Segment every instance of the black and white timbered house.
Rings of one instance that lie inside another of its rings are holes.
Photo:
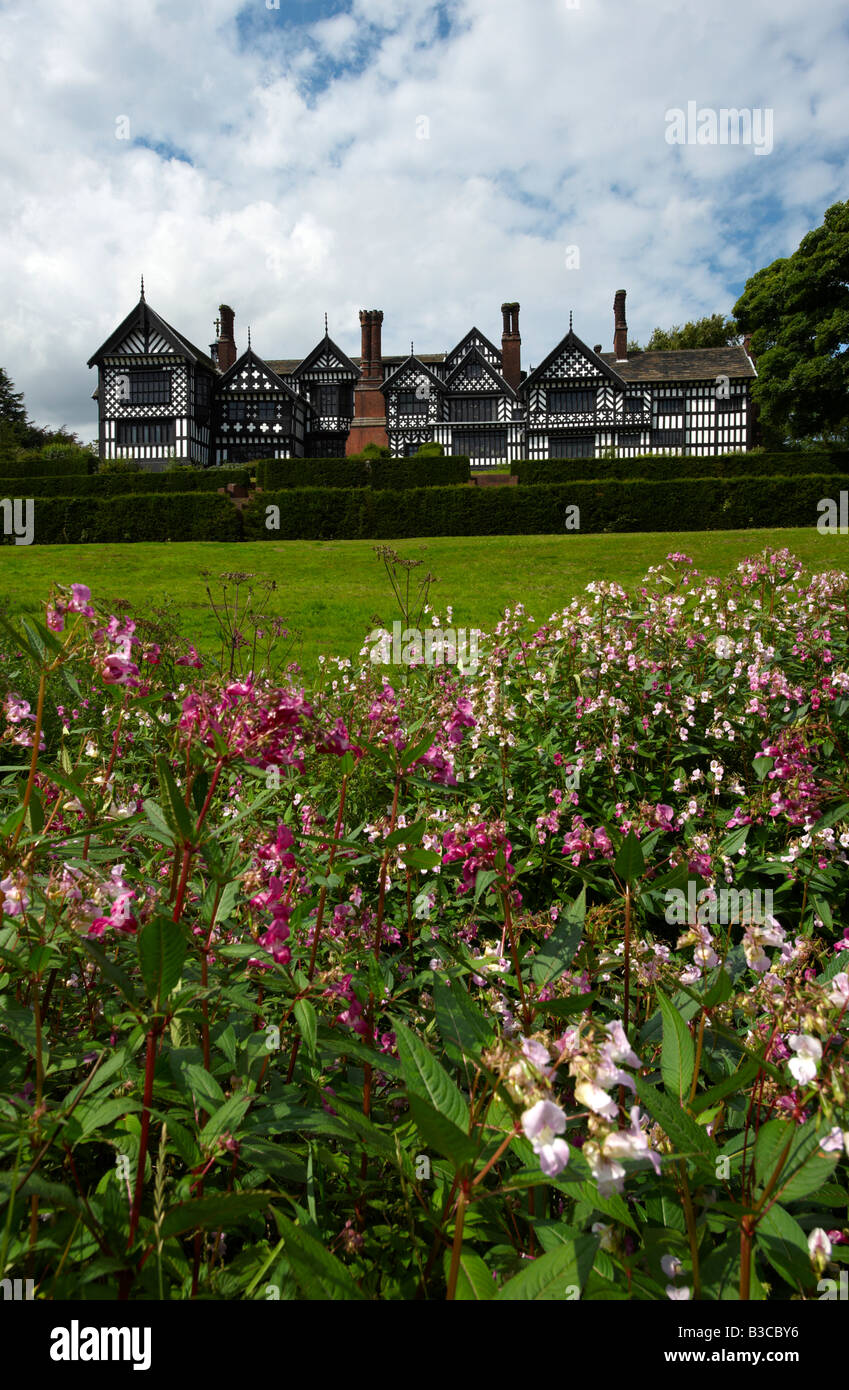
[[[529,374],[520,366],[519,304],[504,303],[501,349],[474,327],[449,352],[384,357],[380,344],[382,312],[361,312],[362,356],[350,358],[327,333],[305,358],[261,359],[251,347],[237,358],[233,309],[221,305],[217,339],[205,354],[158,316],[145,300],[143,285],[139,303],[88,363],[98,368],[99,439],[101,457],[137,459],[150,469],[165,468],[170,458],[204,466],[271,457],[341,457],[368,442],[385,443],[396,457],[413,454],[425,443],[440,442],[446,453],[469,455],[474,468],[506,469],[519,458],[599,458],[612,449],[618,455],[678,453],[706,456],[748,450],[755,440],[750,384],[758,373],[746,346],[686,351],[628,353],[624,290],[614,296],[614,352],[589,347],[571,329]]]

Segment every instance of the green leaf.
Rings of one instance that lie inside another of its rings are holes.
[[[138,938],[138,955],[143,979],[148,996],[158,1010],[162,1008],[169,995],[180,979],[186,954],[186,941],[180,925],[161,915],[157,915],[142,928]]]
[[[777,1182],[770,1190],[769,1200],[776,1199],[786,1203],[813,1193],[828,1181],[839,1158],[837,1153],[824,1154],[820,1152],[815,1120],[800,1127],[790,1120],[774,1119],[762,1126],[758,1134],[754,1153],[755,1171],[760,1193],[765,1191],[786,1148],[786,1153]]]
[[[805,1234],[798,1222],[776,1202],[767,1210],[759,1221],[756,1230],[756,1245],[779,1275],[792,1287],[802,1289],[813,1284],[815,1277],[812,1268]]]
[[[191,1091],[197,1103],[211,1113],[225,1103],[225,1096],[219,1084],[203,1066],[198,1063],[186,1062],[181,1069],[187,1085]]]
[[[410,748],[407,748],[401,756],[400,763],[402,770],[409,768],[412,764],[425,755],[433,744],[435,738],[434,734],[429,733],[421,740]]]
[[[582,1012],[591,1007],[598,996],[598,991],[573,995],[566,998],[561,998],[534,1003],[534,1018],[538,1014],[546,1015],[557,1018],[569,1017]]]
[[[616,856],[613,867],[616,875],[625,882],[632,884],[636,882],[644,872],[645,864],[643,852],[640,843],[633,830],[629,830]]]
[[[758,756],[753,759],[753,766],[758,780],[762,782],[773,766],[774,760],[772,757]]]
[[[294,1008],[294,1014],[310,1057],[314,1058],[316,1054],[317,1026],[316,1010],[310,1001],[304,998],[300,998],[295,1001]]]
[[[470,1060],[477,1061],[483,1049],[489,1046],[495,1037],[494,1029],[470,998],[461,980],[447,981],[438,978],[434,984],[433,993],[437,1023],[447,1056],[456,1063],[464,1063]]]
[[[561,975],[570,965],[581,941],[586,913],[586,889],[583,888],[578,898],[570,904],[551,936],[543,944],[532,963],[532,977],[538,986],[543,987]]]
[[[406,867],[418,869],[431,869],[442,863],[442,857],[440,851],[415,848],[402,853],[403,862]]]
[[[35,1058],[37,1054],[37,1041],[35,1024],[33,1014],[30,1009],[18,1007],[9,1002],[9,997],[1,997],[0,1002],[0,1021],[17,1044],[27,1052],[31,1057]]]
[[[593,1237],[580,1237],[540,1256],[505,1284],[496,1294],[496,1301],[561,1301],[570,1297],[577,1298],[587,1279],[598,1247],[598,1241]]]
[[[163,839],[166,844],[174,844],[175,837],[162,809],[157,803],[147,798],[142,804],[148,820],[157,832],[157,836]]]
[[[233,1193],[219,1194],[188,1201],[171,1208],[165,1214],[160,1230],[162,1237],[167,1238],[198,1229],[223,1227],[228,1228],[256,1212],[267,1209],[272,1201],[280,1198],[280,1194],[269,1191],[256,1193]]]
[[[234,1133],[245,1113],[251,1101],[251,1096],[243,1092],[238,1092],[225,1101],[224,1105],[217,1108],[204,1127],[200,1136],[201,1147],[208,1150],[216,1139],[226,1132]]]
[[[98,964],[101,974],[115,986],[131,1006],[136,1006],[139,1001],[130,978],[111,961],[93,942],[83,938],[80,943],[85,950],[91,955]]]
[[[411,847],[421,842],[428,823],[424,820],[420,820],[411,826],[397,829],[385,838],[382,843],[384,848],[395,847],[402,845]]]
[[[757,1075],[760,1068],[756,1060],[750,1057],[746,1057],[734,1073],[715,1085],[705,1092],[696,1096],[692,1104],[693,1113],[700,1113],[714,1105],[727,1095],[733,1092],[742,1093],[744,1089]]]
[[[463,1245],[460,1252],[455,1297],[456,1301],[488,1301],[494,1299],[497,1291],[492,1275],[481,1257]],[[452,1250],[445,1250],[443,1259],[446,1285],[449,1279],[452,1257]]]
[[[694,1071],[694,1045],[688,1027],[669,999],[657,988],[657,996],[663,1020],[661,1072],[667,1093],[676,1097],[682,1105],[689,1093]]]
[[[434,1109],[446,1118],[464,1134],[468,1131],[468,1109],[458,1088],[418,1036],[400,1022],[394,1024],[403,1075],[410,1097],[417,1095],[427,1100]]]
[[[343,1264],[302,1227],[297,1227],[281,1214],[277,1212],[276,1220],[285,1244],[286,1255],[293,1274],[306,1299],[310,1301],[364,1301],[364,1296]]]
[[[410,1110],[420,1134],[426,1145],[448,1159],[459,1170],[467,1170],[474,1163],[477,1153],[476,1145],[466,1132],[417,1094],[411,1093],[409,1097]]]
[[[661,1126],[673,1144],[677,1154],[697,1156],[707,1160],[715,1167],[716,1146],[704,1127],[698,1125],[684,1109],[676,1098],[661,1092],[644,1078],[636,1077],[637,1094],[650,1114]]]
[[[177,840],[184,845],[192,845],[195,833],[195,824],[176,783],[167,759],[161,755],[156,761],[162,799],[162,808],[166,819]]]
[[[24,805],[20,805],[15,809],[0,823],[0,837],[4,838],[14,834],[23,821],[26,813]]]

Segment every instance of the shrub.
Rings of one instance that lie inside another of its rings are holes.
[[[249,475],[247,469],[186,470],[182,469],[161,473],[133,472],[100,473],[90,476],[72,475],[57,477],[0,478],[0,497],[102,497],[146,493],[179,492],[214,492],[230,483],[247,486]]]
[[[646,455],[633,458],[519,460],[512,468],[520,484],[556,483],[588,478],[609,479],[645,478],[654,479],[709,477],[746,477],[756,475],[791,476],[811,472],[849,473],[849,451],[820,451],[816,453],[769,453],[762,451],[745,454],[738,453],[712,457]]]
[[[147,541],[236,541],[242,537],[241,514],[228,497],[195,492],[185,493],[152,493],[97,497],[44,497],[37,500],[34,508],[35,544],[132,542]]]
[[[0,463],[0,470],[6,477],[23,478],[35,477],[86,476],[94,473],[98,460],[89,450],[69,443],[59,443],[44,446],[39,449],[19,451],[16,457],[6,454]]]
[[[468,482],[470,474],[469,460],[464,456],[421,455],[402,459],[388,457],[356,458],[263,460],[256,463],[257,482],[264,489],[307,487],[323,487],[336,488],[370,486],[377,488],[401,488],[443,486]]]
[[[798,477],[703,478],[666,480],[582,480],[570,483],[491,489],[440,487],[394,491],[366,489],[293,489],[257,497],[243,514],[247,538],[393,538],[442,535],[552,534],[564,530],[567,506],[576,505],[580,508],[580,530],[586,533],[611,532],[740,529],[755,527],[816,525],[818,500],[837,496],[846,478],[833,474],[814,474]],[[267,506],[279,507],[279,530],[266,527]]]

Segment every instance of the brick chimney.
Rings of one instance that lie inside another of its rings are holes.
[[[519,331],[519,315],[520,305],[516,302],[503,303],[501,307],[503,318],[502,347],[502,376],[514,390],[518,390],[521,380],[521,339]]]
[[[237,355],[234,334],[234,311],[230,306],[223,304],[219,306],[220,324],[217,359],[218,365],[221,371],[225,372],[235,363]]]
[[[616,291],[614,301],[614,356],[617,361],[627,361],[627,326],[625,310],[626,291],[621,289]]]
[[[368,444],[373,443],[387,447],[385,400],[381,390],[383,382],[382,347],[381,343],[383,310],[361,310],[359,315],[361,327],[361,377],[354,389],[354,415],[346,446],[346,455],[359,453]]]

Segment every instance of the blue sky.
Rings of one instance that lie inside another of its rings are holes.
[[[358,309],[383,308],[385,352],[446,350],[474,324],[498,342],[502,300],[520,300],[523,366],[536,365],[566,331],[572,309],[576,331],[588,342],[612,346],[614,290],[626,287],[630,335],[644,341],[654,328],[731,308],[749,274],[792,250],[832,203],[849,198],[849,30],[843,1],[717,0],[710,6],[667,0],[338,0],[208,0],[201,6],[178,0],[78,0],[64,8],[43,0],[0,0],[0,75],[8,113],[0,162],[0,358],[39,423],[70,426],[87,440],[95,436],[94,377],[84,363],[135,303],[142,271],[150,303],[185,335],[206,346],[220,301],[234,305],[239,348],[250,323],[254,347],[266,357],[304,356],[322,334],[324,312],[341,347],[359,352]],[[771,113],[773,136],[768,155],[748,145],[671,145],[667,113],[692,101],[700,109],[726,107]]]

